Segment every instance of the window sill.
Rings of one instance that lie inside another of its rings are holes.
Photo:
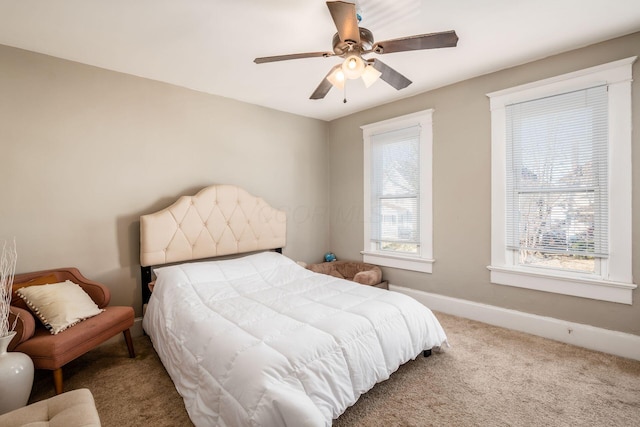
[[[491,283],[524,288],[548,292],[619,303],[632,305],[632,291],[637,288],[636,284],[608,281],[599,279],[574,276],[567,276],[555,275],[541,272],[504,267],[488,266],[491,278]]]
[[[434,259],[430,259],[407,256],[403,256],[377,252],[372,252],[362,251],[363,258],[363,262],[382,266],[426,273],[432,273],[432,265],[435,261]]]

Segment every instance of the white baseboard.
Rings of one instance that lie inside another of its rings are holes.
[[[131,335],[133,338],[137,337],[142,336],[144,332],[142,326],[142,317],[138,317],[134,319],[134,323],[130,330]],[[102,345],[110,344],[120,342],[120,341],[124,342],[124,335],[120,333],[101,344]]]
[[[142,321],[143,319],[142,317],[138,317],[134,319],[134,324],[130,329],[130,330],[132,337],[138,337],[143,335],[144,333],[142,325]]]
[[[550,339],[602,352],[636,360],[640,360],[640,336],[562,320],[554,318],[536,315],[475,302],[435,294],[394,285],[389,285],[389,289],[408,295],[433,310],[497,326],[528,333]]]

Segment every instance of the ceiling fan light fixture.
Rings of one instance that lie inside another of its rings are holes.
[[[254,63],[259,64],[296,59],[322,57],[326,58],[334,56],[344,58],[342,63],[336,64],[327,73],[309,99],[323,99],[332,87],[345,88],[346,79],[357,79],[361,77],[367,89],[380,78],[396,90],[403,89],[412,83],[409,79],[384,63],[376,59],[365,60],[361,57],[374,53],[381,55],[400,52],[455,47],[458,42],[458,36],[454,30],[403,37],[374,43],[373,33],[366,28],[360,26],[362,15],[356,0],[344,1],[333,0],[325,2],[337,30],[332,39],[333,52],[308,52],[255,58]],[[375,63],[375,67],[370,66]]]
[[[363,59],[358,54],[352,53],[346,57],[342,65],[342,71],[344,72],[344,76],[349,79],[356,79],[361,77],[365,70],[365,63]]]
[[[366,88],[368,88],[379,79],[382,74],[381,72],[376,69],[371,65],[367,65],[362,75],[362,79],[364,83]]]
[[[345,80],[345,76],[343,71],[341,67],[336,67],[326,78],[333,86],[339,89],[343,89],[344,88]]]

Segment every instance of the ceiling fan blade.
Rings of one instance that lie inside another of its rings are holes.
[[[450,31],[419,35],[379,42],[375,43],[372,49],[375,53],[383,54],[406,51],[428,49],[451,47],[455,47],[458,41],[458,37],[454,30]]]
[[[342,1],[328,1],[326,3],[337,29],[341,41],[345,41],[350,40],[356,43],[360,43],[360,36],[355,4]]]
[[[327,94],[332,87],[332,85],[328,78],[335,70],[341,67],[341,64],[338,64],[330,69],[330,70],[327,74],[310,97],[310,99],[323,99]]]
[[[367,61],[369,63],[377,70],[382,73],[380,78],[396,89],[400,90],[406,87],[412,83],[412,81],[408,79],[403,75],[396,71],[392,68],[377,59],[372,59]]]
[[[308,53],[304,53],[283,55],[266,57],[260,57],[254,59],[254,63],[259,64],[273,62],[288,60],[297,59],[309,58],[316,57],[327,57],[334,56],[334,53],[328,52],[310,52]]]

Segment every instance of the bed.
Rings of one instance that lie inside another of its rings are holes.
[[[184,196],[166,209],[141,217],[141,264],[143,268],[143,283],[154,275],[155,283],[143,318],[143,327],[184,401],[188,413],[195,426],[328,426],[361,396],[379,382],[387,379],[402,364],[417,357],[426,351],[446,344],[446,335],[438,321],[429,309],[407,296],[313,272],[275,250],[286,245],[286,215],[236,186],[216,185],[204,189],[194,196]]]

